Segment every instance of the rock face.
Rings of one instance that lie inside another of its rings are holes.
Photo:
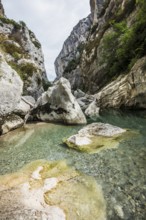
[[[79,59],[74,59],[72,63],[70,58],[66,64],[68,68],[63,72],[62,70],[62,75],[66,77],[71,83],[72,89],[80,89],[85,92],[93,94],[97,93],[107,86],[104,91],[114,85],[118,87],[118,82],[122,77],[124,81],[123,75],[128,77],[131,73],[132,69],[137,62],[146,55],[146,44],[145,42],[146,34],[144,30],[146,29],[146,12],[145,14],[146,2],[143,0],[139,1],[131,0],[90,0],[91,10],[92,23],[86,39],[81,51]],[[124,99],[121,103],[126,107],[131,104]],[[145,79],[141,76],[138,81],[141,85]],[[144,97],[138,102],[141,102],[139,109],[142,104],[143,107]],[[118,96],[120,100],[124,97],[122,93]],[[113,101],[111,101],[110,107],[115,107]],[[133,93],[129,99],[134,101]],[[68,57],[71,55],[74,49],[69,52]],[[140,93],[136,95],[141,97],[141,90]],[[70,36],[67,41],[70,42],[71,36]],[[126,85],[127,92],[128,94],[129,89]],[[106,104],[102,102],[102,106],[106,106]],[[137,33],[140,33],[140,36],[138,37]],[[112,80],[115,83],[111,84]],[[78,29],[78,36],[80,32]],[[107,106],[110,104],[108,102]],[[116,104],[117,108],[119,106]]]
[[[25,219],[29,220],[36,219],[59,220],[79,220],[83,219],[86,220],[90,219],[95,220],[106,220],[106,206],[101,186],[97,184],[97,183],[93,177],[85,175],[79,172],[72,168],[68,167],[65,161],[48,162],[46,161],[36,161],[26,166],[26,168],[16,173],[3,176],[0,177],[0,196],[1,198],[0,203],[1,219]]]
[[[93,18],[93,23],[95,24],[98,20],[98,18],[102,15],[100,14],[104,13],[103,11],[105,7],[105,5],[109,3],[109,0],[90,0],[91,13]]]
[[[143,57],[137,61],[131,70],[130,73],[124,76],[120,76],[115,80],[109,84],[98,93],[95,96],[97,100],[99,106],[103,107],[101,108],[109,107],[120,108],[125,107],[135,109],[146,109],[146,57]]]
[[[40,43],[36,38],[33,32],[29,30],[24,22],[22,21],[18,23],[13,20],[7,18],[4,13],[3,5],[0,0],[0,95],[0,134],[3,134],[18,127],[22,126],[24,117],[28,113],[35,103],[35,99],[36,99],[46,90],[48,86],[48,82],[44,65],[44,60],[42,52]]]
[[[21,78],[24,84],[23,93],[25,95],[30,95],[34,97],[36,99],[44,92],[44,88],[47,86],[48,82],[44,65],[44,58],[42,52],[41,46],[39,42],[36,38],[33,32],[29,30],[24,22],[22,21],[18,23],[13,20],[9,19],[6,16],[5,18],[2,5],[0,2],[0,10],[1,14],[0,21],[0,49],[4,55],[5,59],[9,64],[18,74]]]
[[[65,41],[62,49],[58,57],[56,58],[55,63],[55,68],[57,76],[57,78],[59,78],[63,75],[64,77],[69,79],[70,82],[72,87],[75,89],[79,86],[78,85],[82,84],[82,78],[80,73],[80,69],[78,65],[79,63],[79,61],[83,51],[84,45],[86,43],[87,37],[88,37],[92,22],[92,20],[91,16],[88,16],[88,17],[80,21],[79,22],[74,28],[67,40]],[[70,72],[72,72],[71,74],[67,74]]]
[[[3,134],[10,130],[12,130],[12,127],[17,128],[16,123],[17,125],[16,120],[14,120],[15,122],[10,125],[11,126],[7,125],[11,123],[7,122],[10,121],[7,117],[7,116],[12,114],[14,111],[17,105],[20,101],[23,89],[23,83],[20,77],[15,70],[11,68],[11,67],[4,59],[3,55],[0,53],[0,96],[0,134]],[[12,121],[13,119],[10,120]]]
[[[86,123],[86,119],[81,109],[74,96],[72,95],[69,81],[64,78],[61,78],[60,80],[56,82],[53,86],[49,88],[47,92],[43,93],[41,97],[38,99],[37,106],[33,113],[34,114],[36,114],[37,118],[43,121],[64,122],[62,123],[69,124],[84,124]]]
[[[4,10],[3,6],[1,2],[1,0],[0,1],[0,16],[4,16]]]
[[[5,117],[5,119],[3,125],[2,123],[1,130],[1,134],[5,134],[12,130],[13,130],[20,127],[24,124],[24,122],[22,118],[16,115],[12,115]]]
[[[89,125],[88,125],[79,131],[78,134],[72,136],[65,140],[64,141],[67,145],[69,147],[76,149],[80,151],[91,153],[95,153],[101,150],[108,148],[113,148],[117,147],[120,141],[120,138],[123,136],[121,135],[127,131],[123,129],[109,124],[97,123],[93,123]]]
[[[15,108],[17,104],[20,100],[22,92],[23,87],[23,83],[20,77],[15,70],[11,68],[11,67],[4,59],[2,54],[0,54],[0,95],[0,116],[3,116],[8,114],[12,112]]]

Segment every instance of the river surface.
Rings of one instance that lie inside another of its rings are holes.
[[[122,141],[117,149],[107,149],[95,154],[90,154],[79,152],[73,149],[69,149],[64,145],[62,143],[63,138],[66,138],[76,133],[82,126],[66,126],[48,123],[27,124],[25,128],[18,129],[0,137],[0,174],[12,173],[18,170],[28,163],[40,159],[45,159],[51,161],[62,160],[66,160],[68,164],[74,167],[78,170],[88,175],[93,176],[102,187],[107,206],[107,220],[125,219],[126,220],[146,220],[146,112],[136,112],[134,113],[126,112],[106,111],[108,112],[103,112],[99,118],[95,119],[96,122],[101,122],[110,123],[117,126],[133,130],[135,134]]]

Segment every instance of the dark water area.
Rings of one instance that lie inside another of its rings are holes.
[[[110,220],[122,219],[131,220],[146,220],[146,111],[136,112],[129,112],[105,111],[101,113],[100,117],[93,120],[97,122],[109,123],[124,128],[132,130],[135,134],[124,140],[120,143],[118,148],[114,149],[109,149],[98,152],[100,153],[92,154],[82,153],[75,150],[67,148],[62,142],[63,138],[66,138],[76,133],[82,126],[68,126],[42,123],[34,124],[28,124],[25,129],[22,128],[11,132],[4,136],[0,137],[0,173],[1,175],[14,172],[18,170],[28,163],[35,160],[44,159],[51,161],[58,160],[66,160],[68,164],[74,167],[78,170],[88,175],[93,176],[102,187],[107,206],[107,219]],[[90,120],[89,123],[94,122]]]

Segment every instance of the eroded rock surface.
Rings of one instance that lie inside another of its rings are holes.
[[[83,51],[84,45],[86,42],[88,37],[92,22],[92,19],[90,15],[88,17],[81,20],[74,28],[70,35],[64,43],[63,47],[60,53],[56,59],[55,62],[55,67],[57,78],[63,77],[68,78],[71,84],[71,85],[74,89],[78,88],[78,86],[82,84],[83,81],[82,80],[81,72],[80,68],[78,68],[79,61]],[[68,73],[72,71],[72,75]]]
[[[3,176],[0,176],[0,210],[2,219],[26,219],[30,220],[34,219],[63,220],[86,220],[90,219],[95,220],[106,220],[106,207],[102,191],[101,186],[97,184],[94,178],[86,176],[78,172],[72,168],[68,167],[64,161],[54,162],[37,161],[28,165],[22,170],[17,173],[7,175]]]
[[[47,87],[48,83],[48,82],[44,65],[44,57],[42,51],[40,42],[37,39],[34,33],[30,30],[28,28],[24,22],[22,21],[18,23],[11,19],[7,18],[4,14],[2,3],[0,1],[0,51],[2,52],[5,59],[8,63],[17,73],[21,78],[24,84],[23,91],[23,95],[29,95],[33,96],[36,100],[44,91],[45,87]]]
[[[36,114],[36,117],[41,120],[44,121],[62,122],[66,124],[84,124],[86,123],[86,119],[80,107],[75,98],[72,94],[71,92],[71,88],[70,84],[68,80],[62,77],[61,79],[56,82],[53,86],[49,88],[47,92],[43,93],[41,97],[38,99],[37,106],[33,113],[31,114]]]
[[[97,150],[102,150],[108,148],[114,148],[118,146],[122,136],[122,134],[126,132],[126,130],[112,125],[111,124],[97,123],[93,123],[88,125],[79,131],[78,134],[72,136],[67,139],[64,140],[64,144],[65,142],[69,148],[70,147],[80,151],[91,153],[95,153],[99,151]]]
[[[0,116],[2,116],[12,112],[15,108],[19,101],[20,101],[23,87],[23,83],[21,79],[15,70],[11,68],[11,67],[4,59],[2,54],[0,54]]]

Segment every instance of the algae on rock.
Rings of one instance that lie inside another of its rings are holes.
[[[104,149],[109,149],[118,147],[119,143],[122,139],[123,138],[123,134],[126,133],[126,130],[109,124],[99,123],[93,123],[86,126],[79,131],[78,134],[76,134],[72,136],[67,139],[64,139],[63,141],[68,147],[73,148],[80,151],[90,153],[96,153]]]
[[[1,198],[0,203],[1,218],[12,218],[16,219],[17,217],[30,220],[35,217],[41,219],[44,217],[49,220],[86,220],[90,219],[95,220],[106,220],[106,207],[102,191],[101,186],[97,184],[94,178],[85,175],[80,173],[74,169],[67,166],[65,161],[48,162],[43,160],[41,161],[35,161],[28,165],[23,169],[16,173],[3,176],[0,176],[0,194]]]

